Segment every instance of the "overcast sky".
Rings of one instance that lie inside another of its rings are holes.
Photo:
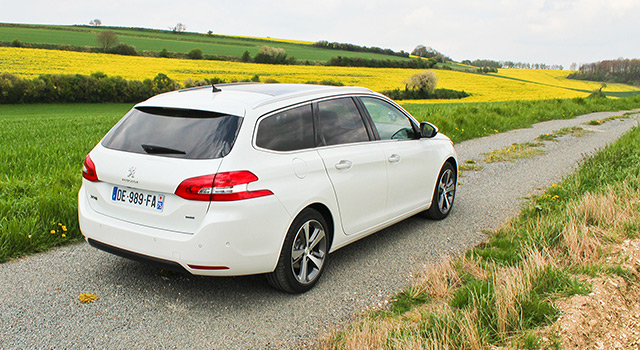
[[[114,0],[104,1],[82,0],[3,0],[0,22],[46,24],[88,24],[91,19],[99,18],[103,25],[165,29],[178,23],[185,24],[188,31],[203,32],[210,30],[217,34],[256,36],[314,41],[325,40],[410,51],[419,44],[432,47],[457,60],[481,58],[564,65],[566,69],[572,62],[583,63],[616,58],[640,58],[640,0],[385,0],[324,0],[320,1],[286,0],[257,1],[253,0],[185,0],[179,1],[151,0]]]

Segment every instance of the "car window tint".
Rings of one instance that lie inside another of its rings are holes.
[[[361,99],[371,118],[377,130],[381,140],[396,139],[414,139],[416,135],[411,122],[406,115],[405,115],[394,106],[385,101],[374,98],[363,97]]]
[[[290,151],[314,147],[313,124],[311,105],[306,105],[281,112],[263,119],[259,124],[256,139],[256,145],[263,148],[278,151]]]
[[[105,148],[144,154],[150,154],[166,157],[194,159],[213,159],[225,157],[230,151],[234,143],[242,121],[240,117],[205,111],[181,109],[152,107],[138,107],[133,109],[121,123],[106,135],[102,143]]]
[[[369,139],[366,129],[361,116],[354,102],[351,98],[343,98],[324,101],[318,103],[318,123],[320,134],[322,145],[333,145],[368,141]]]

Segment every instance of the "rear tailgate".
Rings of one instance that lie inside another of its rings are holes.
[[[92,209],[99,213],[124,221],[151,227],[185,233],[192,233],[196,231],[208,210],[210,202],[202,201],[186,200],[174,194],[179,184],[188,178],[216,173],[223,159],[200,160],[152,156],[108,149],[99,145],[89,154],[96,167],[98,182],[84,181],[88,201]]]

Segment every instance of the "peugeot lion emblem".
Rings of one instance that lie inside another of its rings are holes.
[[[132,179],[135,178],[135,174],[136,168],[132,166],[128,169],[128,173],[127,177]]]

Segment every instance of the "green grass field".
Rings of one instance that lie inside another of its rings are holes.
[[[0,174],[0,262],[24,254],[41,251],[50,247],[81,239],[77,221],[77,192],[81,183],[81,170],[84,157],[101,138],[131,106],[130,104],[80,104],[76,105],[4,105],[0,107]]]
[[[47,104],[43,105],[0,105],[0,175],[0,263],[22,255],[44,250],[51,247],[79,240],[81,236],[77,223],[77,194],[81,181],[81,168],[84,157],[111,127],[131,108],[131,104]],[[419,119],[431,121],[456,142],[518,128],[527,127],[536,122],[545,120],[569,118],[575,115],[604,110],[620,110],[640,107],[640,97],[626,99],[580,99],[525,102],[513,102],[441,105],[413,104],[404,106]],[[65,226],[67,231],[61,230],[61,225]]]
[[[68,45],[98,47],[96,37],[99,31],[112,30],[117,33],[119,42],[135,46],[139,51],[159,51],[165,49],[171,52],[186,53],[197,48],[201,49],[204,54],[237,57],[241,57],[246,50],[254,57],[262,46],[280,47],[286,51],[288,57],[293,57],[299,60],[320,61],[326,61],[333,57],[339,56],[348,57],[359,57],[375,59],[410,60],[407,58],[363,52],[355,52],[317,48],[310,45],[248,38],[200,34],[196,33],[184,33],[178,34],[167,31],[144,29],[77,26],[47,26],[0,24],[0,41],[10,42],[17,39],[24,43]]]
[[[402,104],[408,111],[421,121],[430,121],[455,142],[459,142],[513,129],[530,127],[533,123],[557,119],[568,119],[576,116],[599,111],[605,111],[626,110],[640,107],[640,95],[635,97],[615,99],[602,99],[582,98],[530,101],[518,101],[483,103],[424,104]]]

